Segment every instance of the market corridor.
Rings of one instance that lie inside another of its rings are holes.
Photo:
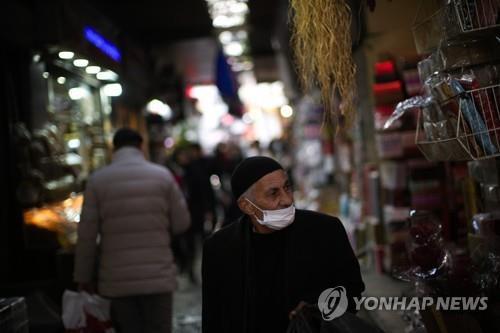
[[[0,8],[0,333],[317,333],[325,331],[339,333],[500,333],[500,0],[165,0],[117,1],[105,0],[4,0]]]

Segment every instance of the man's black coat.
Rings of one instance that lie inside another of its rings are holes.
[[[286,232],[286,246],[284,258],[285,264],[285,301],[287,313],[292,310],[302,301],[312,304],[317,304],[318,298],[323,290],[339,286],[345,286],[349,299],[349,311],[355,312],[352,297],[359,296],[364,289],[358,262],[349,243],[344,227],[338,219],[324,214],[303,210],[297,210],[294,222],[281,232]],[[249,306],[252,292],[250,287],[251,271],[248,266],[251,259],[250,243],[252,228],[250,219],[246,215],[236,222],[220,230],[207,239],[204,246],[202,270],[203,296],[203,333],[248,333],[250,311]]]

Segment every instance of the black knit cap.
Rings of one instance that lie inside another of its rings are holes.
[[[260,179],[271,172],[278,170],[283,170],[283,168],[278,162],[271,158],[263,156],[256,156],[244,159],[241,163],[238,164],[233,173],[231,179],[231,184],[233,195],[236,200],[249,188]]]

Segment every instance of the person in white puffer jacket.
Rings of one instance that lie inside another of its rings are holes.
[[[127,128],[122,128],[116,132],[113,141],[115,151],[111,164],[93,173],[87,181],[81,218],[78,228],[78,241],[76,246],[74,280],[78,283],[79,289],[91,292],[97,291],[99,295],[111,299],[111,315],[113,323],[118,332],[171,332],[172,320],[172,294],[176,287],[176,268],[171,248],[171,236],[185,232],[190,224],[190,217],[185,200],[170,171],[161,166],[147,161],[141,150],[142,138],[139,133]]]

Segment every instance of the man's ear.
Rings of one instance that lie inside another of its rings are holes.
[[[236,201],[240,210],[244,213],[248,215],[253,215],[253,211],[251,206],[247,200],[245,198],[241,197]]]

